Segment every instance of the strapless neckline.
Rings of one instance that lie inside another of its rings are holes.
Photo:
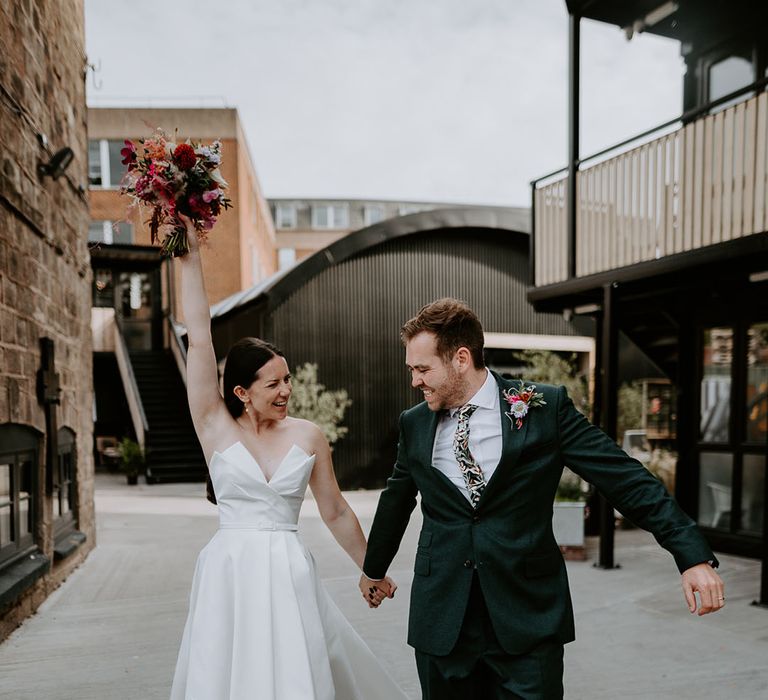
[[[293,443],[278,465],[274,473],[268,479],[259,462],[242,441],[238,440],[221,451],[214,450],[211,460],[211,463],[216,455],[223,456],[234,448],[239,446],[243,452],[247,455],[256,467],[258,473],[266,484],[270,485],[278,475],[292,453],[297,450],[304,455],[307,460],[312,456],[295,443]]]

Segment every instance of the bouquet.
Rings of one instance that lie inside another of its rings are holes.
[[[152,212],[148,222],[152,243],[159,241],[162,228],[164,235],[161,244],[161,252],[167,256],[184,256],[189,250],[186,227],[178,215],[183,215],[191,219],[200,240],[204,241],[208,233],[213,227],[221,210],[231,207],[231,202],[225,195],[227,184],[219,170],[221,162],[221,144],[218,140],[207,146],[188,142],[175,144],[159,129],[153,136],[136,142],[126,140],[121,153],[127,172],[122,181],[120,192],[131,197],[133,206],[151,207]]]

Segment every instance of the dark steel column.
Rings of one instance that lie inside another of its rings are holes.
[[[528,263],[529,287],[536,287],[535,270],[535,257],[536,253],[535,238],[537,233],[536,228],[536,201],[537,181],[531,182],[531,232],[529,236]]]
[[[766,451],[766,476],[764,485],[763,514],[763,529],[761,579],[759,599],[753,602],[753,605],[768,608],[768,448]]]
[[[603,295],[600,344],[601,363],[599,369],[601,377],[600,386],[600,409],[601,427],[608,436],[615,440],[617,431],[618,367],[618,336],[616,298],[617,283],[612,283],[603,286]],[[595,566],[605,569],[617,568],[614,562],[614,507],[601,495],[599,559]]]
[[[566,209],[568,240],[568,249],[567,254],[569,278],[574,278],[576,274],[576,213],[577,201],[576,182],[579,163],[579,108],[580,46],[580,16],[572,14],[569,17],[569,99],[568,112],[569,116],[568,131],[568,159],[567,202]]]

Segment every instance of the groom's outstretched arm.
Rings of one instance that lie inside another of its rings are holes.
[[[412,478],[408,463],[404,426],[402,414],[399,423],[399,438],[396,464],[384,490],[381,495],[368,539],[366,554],[363,566],[363,577],[372,582],[379,581],[385,578],[388,569],[397,552],[412,512],[416,505],[417,488]]]
[[[722,607],[725,600],[723,582],[710,565],[717,566],[718,562],[696,524],[678,505],[659,480],[637,461],[626,454],[602,431],[594,426],[576,410],[564,387],[558,389],[558,424],[563,462],[575,472],[596,486],[607,499],[635,524],[652,533],[658,542],[673,555],[682,577],[682,584],[689,610],[695,613],[697,609],[694,593],[699,592],[701,604],[698,609],[700,615],[715,611]]]

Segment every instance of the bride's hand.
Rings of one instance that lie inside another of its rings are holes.
[[[176,216],[180,222],[184,225],[189,248],[189,252],[197,252],[200,250],[198,237],[197,236],[197,232],[194,225],[189,217],[177,212]]]
[[[384,582],[388,585],[389,591],[386,593],[388,598],[393,598],[396,590],[397,590],[397,586],[395,582],[388,576],[384,577]]]

